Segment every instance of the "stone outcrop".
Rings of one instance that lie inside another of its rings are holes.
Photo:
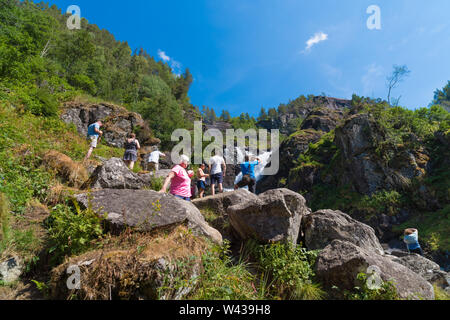
[[[415,254],[410,254],[406,253],[406,254],[399,257],[393,256],[390,257],[392,261],[396,262],[403,265],[418,274],[431,283],[439,286],[444,289],[450,286],[450,275],[446,272],[441,270],[438,264],[422,256]]]
[[[137,137],[142,145],[154,145],[160,143],[159,139],[154,138],[151,131],[146,123],[139,114],[131,112],[122,107],[107,103],[93,104],[78,102],[69,102],[64,105],[64,110],[61,116],[62,120],[67,123],[74,124],[81,135],[86,136],[89,125],[99,120],[103,122],[103,126],[101,130],[104,132],[103,139],[107,144],[114,147],[123,148],[125,140],[130,132],[137,132]]]
[[[169,226],[178,225],[185,225],[192,230],[195,235],[201,236],[205,236],[218,243],[222,242],[222,236],[217,230],[209,226],[200,212],[192,203],[167,194],[163,194],[150,190],[130,190],[105,189],[76,195],[76,198],[83,208],[88,208],[90,200],[93,209],[102,215],[106,213],[106,220],[111,229],[116,230],[121,230],[128,226],[133,228],[138,231],[146,231],[155,230]]]
[[[309,214],[310,210],[306,205],[306,200],[299,194],[287,189],[270,190],[258,196],[242,203],[228,207],[227,212],[229,216],[230,224],[240,237],[242,239],[252,238],[263,243],[288,242],[297,243],[301,221],[303,216]]]
[[[96,189],[139,189],[150,185],[149,177],[144,177],[133,172],[126,166],[122,159],[116,158],[111,158],[101,165],[97,167],[87,182],[82,187],[82,189],[89,189],[87,188]]]
[[[361,248],[347,241],[338,240],[334,240],[331,244],[324,248],[320,253],[317,259],[315,268],[317,277],[329,292],[334,292],[335,298],[342,298],[341,294],[343,290],[351,291],[356,287],[361,285],[357,280],[357,275],[362,272],[368,274],[368,267],[377,268],[377,273],[383,281],[392,281],[400,298],[405,299],[423,299],[430,300],[434,299],[434,290],[431,284],[419,275],[408,268],[400,264],[393,261],[389,258]],[[337,286],[340,290],[332,290],[332,286]]]
[[[378,191],[386,189],[409,190],[410,186],[410,180],[424,175],[429,159],[423,150],[411,150],[401,149],[395,150],[395,157],[388,163],[382,162],[376,154],[375,149],[379,143],[386,140],[386,134],[376,121],[366,114],[357,114],[347,119],[343,126],[336,129],[336,136],[335,141],[337,146],[342,152],[342,161],[341,166],[344,170],[341,183],[353,185],[356,191],[362,194],[370,195]]]
[[[372,251],[379,254],[384,254],[383,249],[377,238],[373,229],[369,226],[353,219],[348,215],[340,211],[326,210],[321,210],[305,216],[302,220],[302,228],[304,235],[304,243],[309,250],[323,249],[334,240],[341,240],[350,242],[368,251]]]

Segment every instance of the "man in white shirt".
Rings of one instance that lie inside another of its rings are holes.
[[[149,157],[148,162],[148,168],[146,168],[150,171],[156,170],[157,172],[159,169],[159,160],[160,156],[165,157],[166,155],[158,150],[158,148],[155,148],[155,151],[152,152]]]
[[[219,192],[222,193],[223,191],[223,176],[225,175],[226,171],[226,164],[224,159],[221,155],[216,153],[210,160],[209,163],[209,170],[211,182],[211,189],[213,197],[215,194],[215,186],[216,182],[218,183],[219,187]]]

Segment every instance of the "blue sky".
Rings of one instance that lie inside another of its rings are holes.
[[[318,0],[314,1],[296,0],[158,0],[123,1],[61,0],[49,0],[64,11],[72,4],[78,5],[84,18],[113,34],[117,40],[127,41],[132,49],[142,47],[153,56],[159,59],[164,58],[178,71],[188,67],[195,78],[190,93],[192,103],[199,106],[206,105],[214,108],[218,114],[225,108],[234,116],[244,112],[257,116],[262,106],[266,108],[275,107],[301,95],[320,94],[341,98],[350,98],[353,93],[365,96],[387,98],[386,77],[391,73],[393,65],[407,65],[412,74],[392,93],[395,98],[401,96],[400,104],[411,109],[427,106],[432,100],[434,91],[443,87],[450,78],[450,21],[447,16],[450,11],[450,0],[425,1],[421,0]],[[381,10],[381,30],[368,30],[366,22],[372,16],[365,12],[370,5],[377,5]]]

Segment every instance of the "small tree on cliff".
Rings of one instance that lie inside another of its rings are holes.
[[[400,66],[394,65],[394,69],[391,75],[387,77],[387,82],[386,84],[388,88],[388,95],[387,100],[390,106],[391,104],[391,96],[392,90],[398,86],[410,73],[411,72],[406,65]],[[396,105],[398,105],[399,99],[400,101],[401,95],[400,97],[396,99],[395,104]]]

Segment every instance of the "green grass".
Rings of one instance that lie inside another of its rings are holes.
[[[77,162],[83,160],[89,147],[88,142],[76,130],[75,126],[66,124],[57,118],[40,117],[27,113],[20,115],[7,104],[0,108],[0,152],[0,192],[4,192],[9,199],[12,211],[18,214],[23,213],[27,204],[31,199],[36,198],[42,202],[55,178],[54,174],[46,171],[41,165],[41,159],[44,153],[49,150],[55,150],[65,154]],[[122,157],[123,150],[106,146],[102,142],[92,155],[106,158]]]
[[[257,289],[257,277],[248,271],[248,266],[245,262],[241,261],[234,263],[230,257],[228,244],[226,243],[222,246],[214,246],[207,253],[203,255],[202,259],[204,271],[199,280],[199,285],[194,294],[189,297],[189,299],[196,300],[255,300],[264,298],[264,293]]]
[[[36,255],[41,243],[41,239],[37,239],[32,229],[27,228],[23,229],[18,229],[13,227],[14,218],[11,214],[9,208],[8,200],[4,194],[0,192],[0,260],[4,259],[17,254],[23,259],[27,270],[29,269],[31,263],[34,263],[38,259]]]

